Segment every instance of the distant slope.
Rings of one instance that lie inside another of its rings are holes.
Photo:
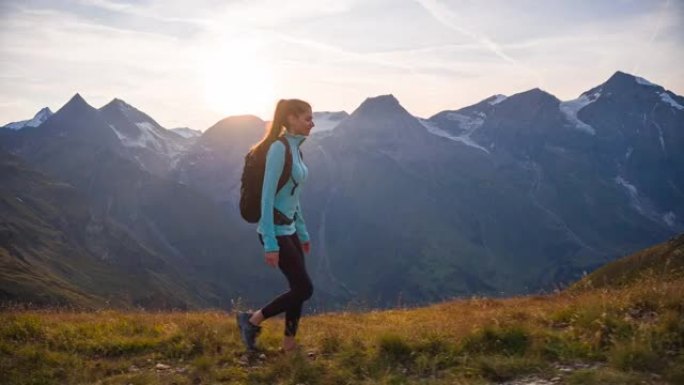
[[[661,280],[670,280],[684,277],[684,234],[680,234],[666,242],[656,245],[610,263],[602,267],[585,277],[570,288],[572,290],[592,289],[610,287],[618,287],[634,283],[643,278],[653,276]]]
[[[0,148],[19,157],[30,168],[55,181],[66,182],[87,204],[90,214],[73,220],[72,225],[87,232],[93,218],[103,218],[116,225],[133,240],[129,243],[123,238],[113,243],[108,255],[113,260],[125,261],[137,253],[114,245],[126,246],[137,243],[144,246],[146,252],[161,262],[149,270],[164,277],[166,292],[173,293],[178,282],[178,293],[188,293],[188,287],[192,289],[192,303],[202,306],[228,307],[231,298],[244,297],[248,292],[251,300],[262,302],[272,296],[273,290],[281,282],[271,281],[263,283],[262,277],[270,272],[262,267],[261,250],[253,230],[243,225],[235,209],[229,213],[192,188],[146,171],[138,162],[131,158],[126,146],[103,117],[102,112],[89,105],[78,94],[38,128],[27,128],[17,131],[0,132]],[[121,287],[138,286],[139,291],[120,290],[112,294],[120,304],[131,303],[133,298],[149,294],[137,282],[155,281],[151,276],[113,275]],[[44,255],[58,261],[70,250],[51,248]],[[159,301],[150,301],[150,306],[171,308],[181,305]],[[172,278],[161,267],[180,272]],[[7,244],[12,246],[14,241],[8,239]],[[122,118],[121,131],[126,126]],[[43,214],[36,214],[37,218],[43,219]],[[16,188],[17,192],[30,190]],[[130,268],[134,270],[140,266],[134,265]]]
[[[684,98],[642,79],[619,71],[605,82],[566,102],[537,88],[505,97],[496,95],[472,106],[440,113],[428,120],[418,120],[391,94],[369,98],[330,131],[311,135],[302,146],[309,173],[301,204],[314,245],[307,263],[316,291],[314,309],[342,309],[357,303],[389,308],[397,303],[416,305],[475,295],[508,296],[549,290],[575,282],[604,264],[684,232],[684,151],[684,105]],[[77,94],[39,127],[0,130],[0,148],[23,158],[27,165],[75,188],[88,202],[91,212],[78,227],[87,229],[93,214],[117,224],[169,266],[175,267],[207,306],[230,308],[233,302],[263,303],[283,287],[279,271],[266,268],[253,226],[242,221],[236,211],[245,152],[263,135],[268,123],[254,116],[229,117],[205,131],[187,151],[176,151],[174,146],[165,146],[156,120],[119,100],[107,108],[95,109]],[[112,252],[109,259],[126,261],[129,254]],[[62,253],[50,256],[61,263]],[[324,127],[319,114],[316,129]]]
[[[90,308],[97,307],[124,307],[143,306],[149,308],[186,308],[204,305],[183,278],[157,254],[141,243],[123,227],[108,218],[97,215],[90,205],[90,200],[69,184],[56,180],[29,167],[17,157],[0,151],[0,209],[2,216],[0,223],[0,302],[29,302],[35,305],[65,305]]]

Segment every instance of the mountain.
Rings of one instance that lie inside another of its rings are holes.
[[[630,183],[618,158],[607,161],[602,133],[611,128],[586,116],[587,108],[601,96],[593,89],[581,95],[583,107],[572,101],[564,102],[543,90],[534,89],[510,96],[496,95],[461,110],[440,112],[428,120],[413,117],[392,94],[369,98],[325,135],[310,135],[302,147],[310,172],[302,203],[314,244],[313,258],[310,268],[319,295],[325,295],[333,305],[355,300],[385,307],[398,299],[417,303],[473,294],[508,295],[553,288],[573,280],[624,253],[661,241],[681,229],[681,206],[672,195],[664,208],[656,208],[655,199]],[[236,210],[243,155],[263,134],[264,122],[254,117],[232,117],[216,124],[179,163],[174,176],[185,184],[195,187],[232,212]],[[659,87],[636,88],[638,92],[665,92]],[[671,173],[661,183],[674,182],[677,176]],[[604,89],[613,89],[613,77],[606,82]],[[671,120],[681,128],[682,117]]]
[[[340,308],[351,302],[374,306],[423,303],[470,295],[511,295],[556,289],[623,255],[684,232],[684,158],[684,114],[681,97],[636,76],[618,72],[602,84],[581,94],[576,100],[563,101],[538,88],[507,96],[497,95],[462,109],[441,112],[428,119],[415,118],[391,94],[368,98],[350,114],[318,113],[322,123],[339,120],[333,129],[309,136],[301,147],[311,175],[303,192],[302,206],[314,244],[308,264],[316,289],[316,309]],[[0,130],[0,147],[22,158],[31,167],[81,192],[94,214],[118,224],[167,265],[184,273],[202,295],[195,300],[212,305],[224,305],[227,298],[241,297],[253,303],[270,296],[278,282],[267,278],[253,226],[243,222],[236,212],[244,154],[263,136],[267,123],[254,116],[234,116],[219,121],[169,159],[169,148],[151,118],[120,101],[97,111],[77,95],[38,129]],[[169,171],[157,174],[137,149],[169,160]],[[154,136],[147,146],[132,146],[133,139]]]
[[[73,145],[86,148],[90,151],[109,151],[123,155],[124,149],[120,141],[111,128],[101,117],[98,110],[89,105],[79,94],[75,94],[68,102],[39,127],[26,127],[19,131],[0,130],[0,148],[19,156],[37,162],[43,163],[48,167],[60,168],[59,162],[53,162],[56,153],[67,151]]]
[[[75,94],[72,99],[57,112],[53,118],[37,130],[29,125],[18,135],[3,133],[7,138],[12,151],[19,154],[23,148],[33,151],[47,151],[53,147],[61,147],[67,141],[88,142],[96,146],[104,146],[140,165],[143,169],[156,175],[163,176],[168,173],[184,150],[193,143],[193,139],[185,137],[162,127],[154,119],[119,99],[115,99],[98,110],[88,104],[80,94]],[[52,142],[56,138],[57,144]]]
[[[475,104],[461,109],[457,111],[443,111],[433,116],[427,120],[447,133],[453,136],[469,136],[478,128],[482,125],[485,117],[493,110],[495,106],[508,97],[501,95],[494,95]]]
[[[558,107],[560,102],[556,97],[542,90],[536,88],[528,91],[513,95],[496,104],[478,130],[471,135],[472,139],[489,149],[499,146],[515,154],[527,154],[536,151],[548,141],[559,135],[565,135],[564,119]]]
[[[457,138],[470,140],[472,145],[503,154],[507,153],[519,159],[526,159],[537,165],[546,165],[546,175],[558,175],[565,170],[584,168],[583,176],[593,172],[604,182],[620,187],[635,209],[652,221],[668,226],[674,231],[680,231],[682,224],[681,202],[684,197],[683,155],[671,149],[684,147],[682,98],[644,79],[617,71],[606,82],[583,93],[578,99],[562,102],[540,90],[533,90],[506,98],[481,114],[474,131],[470,122],[443,119],[451,115],[464,116],[473,111],[482,111],[481,103],[458,111],[441,113],[430,119],[429,123],[444,131],[454,132],[460,130],[468,133]],[[554,166],[547,160],[539,163],[540,156],[556,158]],[[594,180],[588,183],[597,187],[600,183]]]
[[[2,128],[6,128],[14,130],[19,130],[25,127],[36,127],[40,125],[52,115],[53,113],[47,106],[38,112],[32,119],[17,122],[13,122],[6,125]]]
[[[266,122],[255,116],[248,115],[225,118],[218,122],[204,132],[181,158],[173,171],[172,177],[187,186],[191,186],[225,207],[230,211],[237,213],[237,202],[239,198],[240,180],[245,155],[251,146],[257,142],[265,134]]]
[[[192,143],[190,139],[171,130],[167,130],[146,114],[119,99],[114,99],[99,110],[103,118],[112,129],[130,154],[129,158],[134,160],[140,164],[142,168],[156,175],[166,175],[182,152]]]
[[[101,112],[89,105],[77,94],[38,129],[28,128],[8,134],[0,142],[4,150],[21,157],[30,167],[72,186],[89,200],[92,215],[110,220],[121,225],[136,239],[174,269],[183,272],[184,280],[178,282],[193,282],[195,293],[200,293],[194,301],[215,306],[225,306],[231,298],[242,296],[243,291],[251,292],[254,299],[267,298],[271,285],[259,283],[258,277],[268,272],[253,268],[262,261],[252,256],[259,253],[258,242],[250,243],[241,242],[246,236],[255,237],[253,232],[240,224],[236,218],[225,215],[223,209],[200,193],[185,185],[153,174],[142,168],[140,163],[131,159],[129,149],[106,120]]]
[[[629,197],[632,207],[653,221],[665,224],[676,231],[681,231],[684,215],[683,204],[684,196],[684,154],[681,150],[684,146],[684,98],[642,79],[618,71],[606,82],[582,95],[592,95],[596,98],[579,111],[578,117],[596,129],[597,163],[601,164],[612,173],[614,182],[623,188],[623,193]]]
[[[184,184],[195,188],[227,208],[228,211],[236,212],[239,198],[240,179],[245,155],[252,146],[262,138],[269,123],[253,115],[231,116],[223,119],[212,126],[203,133],[181,158],[175,166],[172,177]],[[315,126],[312,132],[315,136],[326,135],[349,116],[345,111],[338,112],[314,112],[314,118]]]
[[[495,105],[506,99],[505,95],[494,95],[474,105],[466,107],[457,111],[443,111],[427,119],[417,118],[430,133],[450,139],[481,150],[488,154],[487,149],[476,143],[471,139],[471,135],[479,128],[481,127],[488,114],[493,110]]]
[[[409,114],[392,95],[366,99],[331,135],[315,143],[316,150],[305,150],[314,186],[304,189],[307,218],[318,242],[315,252],[321,259],[314,272],[319,281],[340,296],[359,297],[376,304],[390,304],[400,296],[409,303],[440,299],[450,296],[477,292],[493,294],[504,288],[498,280],[512,282],[512,276],[525,281],[514,268],[515,263],[505,261],[502,255],[490,249],[504,247],[500,239],[489,246],[490,231],[500,232],[514,221],[516,213],[511,213],[507,222],[497,218],[496,212],[481,215],[483,210],[503,212],[520,210],[513,203],[527,207],[523,193],[495,186],[496,166],[482,150],[431,134],[417,119]],[[527,253],[527,248],[535,249],[538,242],[531,238],[529,245],[519,244],[518,253]],[[513,284],[504,289],[513,290]]]
[[[534,89],[514,95],[493,97],[461,110],[441,113],[426,121],[413,118],[391,95],[368,99],[326,138],[308,140],[304,147],[312,181],[303,192],[306,216],[318,245],[314,249],[320,260],[314,271],[320,284],[348,298],[363,297],[374,303],[391,303],[400,295],[406,301],[432,301],[450,295],[520,293],[546,289],[575,279],[619,255],[663,240],[682,229],[681,213],[684,202],[679,181],[684,169],[671,153],[657,167],[679,173],[657,171],[651,183],[664,187],[655,195],[631,184],[635,177],[625,178],[622,158],[607,159],[602,135],[612,127],[586,115],[588,106],[576,111],[578,118],[597,131],[593,135],[567,116],[561,101],[541,89]],[[653,108],[652,101],[669,110],[654,119],[667,133],[682,132],[684,119],[675,108],[649,93],[665,92],[653,86],[637,90],[648,103],[638,108]],[[682,140],[665,134],[665,143],[684,148]],[[631,116],[630,125],[642,124],[642,117]],[[639,131],[658,132],[651,123]],[[612,110],[605,109],[596,116],[610,116]],[[633,100],[629,98],[617,100],[618,105]],[[654,163],[642,171],[653,172]],[[613,107],[617,113],[628,107]]]
[[[482,277],[493,277],[492,253],[481,246],[470,245],[472,241],[483,243],[482,223],[478,223],[478,206],[491,206],[486,195],[499,195],[498,190],[485,194],[476,188],[493,179],[496,170],[482,150],[433,135],[391,95],[367,99],[328,137],[315,144],[318,151],[307,151],[313,186],[305,188],[307,218],[318,240],[317,252],[322,260],[315,271],[321,282],[339,282],[339,288],[329,288],[350,296],[360,296],[373,303],[392,303],[400,294],[405,301],[418,302],[444,298],[449,295],[472,293],[495,293],[497,288]],[[491,200],[501,203],[503,213],[509,203],[519,198],[498,199],[492,196]],[[335,276],[334,280],[321,278],[329,275]],[[494,222],[492,228],[500,225]]]

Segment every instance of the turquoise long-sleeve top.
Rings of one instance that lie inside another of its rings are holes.
[[[309,236],[302,212],[299,198],[303,186],[308,176],[308,169],[304,163],[300,153],[299,147],[305,140],[307,136],[290,134],[286,132],[284,136],[289,143],[292,157],[292,168],[291,177],[276,195],[278,182],[284,169],[286,149],[284,144],[280,141],[273,142],[267,152],[261,202],[261,217],[258,224],[257,231],[262,236],[265,252],[279,251],[276,236],[289,235],[296,233],[302,243],[309,242]],[[274,225],[274,207],[291,219],[296,218],[291,225]]]

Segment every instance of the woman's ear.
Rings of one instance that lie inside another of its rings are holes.
[[[289,132],[289,127],[291,127],[295,124],[296,116],[295,114],[291,114],[286,116],[286,123],[287,123],[286,128]]]

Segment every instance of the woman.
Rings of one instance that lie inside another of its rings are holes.
[[[261,215],[257,230],[260,240],[264,247],[266,264],[272,267],[278,266],[289,282],[289,290],[274,299],[261,309],[253,313],[238,313],[237,320],[243,341],[249,351],[254,351],[256,339],[261,329],[260,324],[265,320],[285,311],[285,330],[282,348],[286,353],[296,348],[295,337],[301,315],[303,302],[310,298],[313,292],[313,287],[305,266],[304,253],[309,254],[311,245],[299,202],[299,198],[302,186],[308,176],[308,170],[302,159],[299,147],[309,134],[314,125],[311,106],[306,102],[296,99],[278,101],[270,128],[264,138],[252,148],[252,151],[268,148],[265,164],[265,169],[261,200]],[[282,188],[278,189],[278,183],[286,163],[285,155],[291,154],[291,175]]]

